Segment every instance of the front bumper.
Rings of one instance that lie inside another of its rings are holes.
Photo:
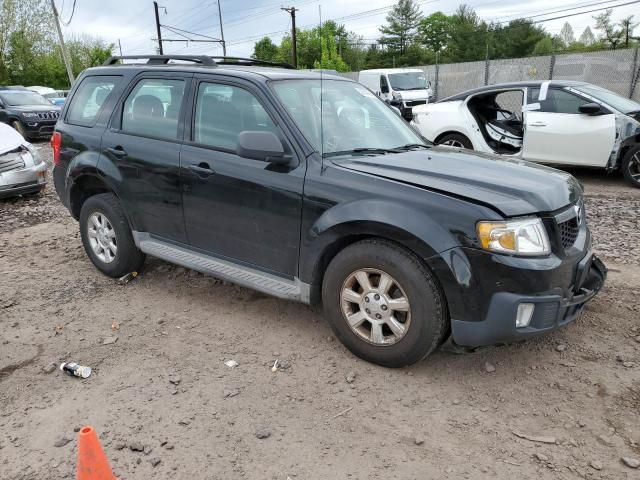
[[[26,136],[33,139],[37,138],[40,139],[46,139],[50,138],[53,133],[57,120],[23,119],[21,121],[25,130]]]
[[[570,288],[552,292],[528,295],[504,291],[495,293],[491,297],[485,317],[480,321],[451,320],[452,336],[455,343],[462,346],[474,347],[506,343],[538,336],[559,328],[579,318],[587,302],[593,298],[603,286],[608,271],[603,262],[589,251],[576,265],[573,277],[574,281]],[[523,303],[533,303],[535,307],[528,326],[517,328],[515,322],[518,306]],[[535,275],[535,272],[523,272],[523,275]]]
[[[5,198],[23,194],[34,193],[45,188],[46,182],[46,176],[47,166],[45,162],[42,162],[37,165],[24,168],[23,169],[0,173],[0,198]]]

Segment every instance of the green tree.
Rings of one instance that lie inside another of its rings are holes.
[[[612,9],[608,9],[603,13],[593,17],[596,21],[596,29],[601,31],[602,39],[615,50],[622,41],[624,33],[622,30],[617,29],[613,23],[611,18],[613,10]]]
[[[587,26],[579,38],[579,43],[580,43],[588,47],[594,44],[595,42],[595,37],[590,27],[588,26]]]
[[[621,20],[619,24],[622,30],[624,37],[624,41],[625,47],[628,47],[631,39],[632,39],[634,29],[639,25],[638,23],[633,21],[635,15],[631,15]]]
[[[452,33],[447,50],[447,54],[449,61],[458,62],[480,60],[484,59],[486,55],[486,51],[489,39],[488,34],[488,25],[478,17],[474,10],[467,5],[461,5],[456,12],[451,18],[452,26]]]
[[[268,61],[278,61],[282,60],[280,56],[280,52],[278,46],[273,43],[269,37],[265,37],[254,44],[254,51],[251,57],[255,59],[263,60]]]
[[[410,44],[414,42],[417,32],[417,28],[422,18],[420,10],[414,0],[398,0],[386,18],[387,24],[379,29],[383,36],[378,40],[380,44],[387,46],[391,50],[400,54],[404,54]]]
[[[321,38],[321,57],[319,61],[317,59],[314,63],[314,68],[319,69],[330,69],[342,72],[349,71],[349,67],[343,60],[338,53],[335,39],[328,35],[326,35]]]
[[[543,39],[550,36],[542,28],[525,19],[517,19],[504,26],[495,26],[491,31],[489,42],[491,58],[512,58],[525,57],[534,53],[536,45]]]
[[[451,17],[450,17],[439,11],[438,11],[421,20],[418,29],[421,43],[434,52],[441,52],[446,48],[452,38],[453,30],[453,25]]]

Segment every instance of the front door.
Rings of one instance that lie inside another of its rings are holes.
[[[101,149],[108,162],[101,162],[101,168],[118,170],[110,175],[121,178],[121,199],[129,215],[135,230],[178,242],[186,242],[179,178],[180,172],[179,166],[182,132],[180,118],[183,113],[183,102],[187,85],[190,80],[188,76],[162,75],[138,78],[114,114],[111,126],[103,135]]]
[[[568,91],[557,88],[549,88],[544,99],[539,98],[539,88],[533,88],[530,93],[529,109],[538,102],[539,109],[524,112],[525,127],[523,157],[527,160],[543,163],[603,167],[607,165],[615,140],[615,117],[613,113],[593,116],[579,113],[579,106],[591,102]]]
[[[265,99],[247,85],[202,80],[196,88],[191,126],[190,141],[186,141],[181,153],[181,173],[185,222],[189,244],[208,253],[275,273],[292,277],[297,275],[297,269],[305,163],[296,155],[274,119],[276,115]],[[290,165],[281,166],[239,157],[236,153],[239,132],[257,130],[274,131],[294,158]]]

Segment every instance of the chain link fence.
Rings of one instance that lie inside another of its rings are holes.
[[[434,86],[436,99],[442,99],[460,92],[486,85],[519,81],[542,80],[575,80],[588,82],[608,89],[626,97],[640,101],[640,61],[639,48],[633,49],[613,50],[582,53],[542,56],[422,66],[415,67],[423,70]],[[358,72],[348,72],[340,75],[358,81]]]

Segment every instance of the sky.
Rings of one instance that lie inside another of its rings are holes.
[[[291,27],[289,14],[279,8],[293,6],[299,9],[296,18],[298,28],[311,27],[319,24],[321,15],[323,20],[335,20],[363,37],[366,43],[374,43],[394,0],[298,0],[294,1],[272,0],[219,0],[222,11],[224,34],[227,45],[227,55],[246,57],[251,55],[255,41],[268,35],[276,44]],[[114,53],[118,53],[118,38],[124,55],[155,53],[156,28],[152,0],[76,0],[75,11],[68,26],[62,26],[65,37],[88,35],[117,45]],[[448,14],[454,12],[461,2],[475,9],[479,16],[488,21],[505,21],[519,17],[536,16],[531,20],[543,20],[574,13],[626,3],[631,0],[614,0],[607,2],[600,0],[481,0],[416,0],[425,16],[439,10]],[[196,33],[204,36],[183,34],[193,39],[220,38],[220,26],[217,0],[159,0],[161,24]],[[164,53],[223,55],[219,43],[164,42]],[[595,27],[592,16],[602,12],[594,12],[546,22],[540,24],[553,35],[559,33],[565,21],[570,21],[577,38],[587,26]],[[640,22],[640,3],[614,8],[614,19],[618,20],[634,13]],[[69,20],[73,7],[73,0],[55,0],[63,20]],[[184,37],[163,28],[162,33],[163,39],[179,39]],[[574,7],[582,7],[572,11],[557,12]],[[638,26],[636,37],[640,31]]]

